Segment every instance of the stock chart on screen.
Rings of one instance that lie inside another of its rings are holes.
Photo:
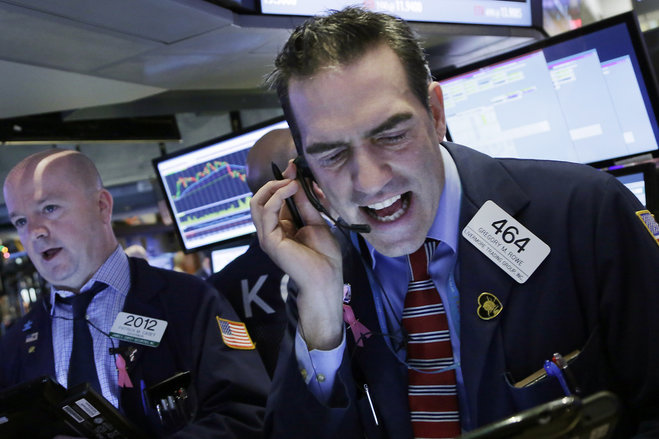
[[[272,129],[288,127],[285,121],[281,121],[187,149],[169,156],[154,160],[154,165],[167,199],[168,205],[176,224],[178,233],[185,250],[197,249],[253,233],[255,230],[251,220],[249,205],[252,195],[246,183],[246,160],[249,149],[259,138]]]

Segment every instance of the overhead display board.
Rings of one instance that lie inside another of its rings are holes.
[[[366,0],[361,2],[346,0],[260,0],[261,13],[268,14],[293,15],[309,16],[323,14],[330,10],[337,10],[352,5],[358,5],[374,11],[383,12],[398,16],[408,21],[450,23],[519,26],[532,26],[532,0]]]

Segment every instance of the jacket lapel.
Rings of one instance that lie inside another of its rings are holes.
[[[22,347],[22,375],[23,379],[30,379],[45,376],[50,376],[55,377],[53,344],[52,341],[52,322],[46,304],[47,298],[44,298],[41,303],[35,304],[35,311],[32,317],[25,321],[22,332],[25,337],[25,341]]]
[[[357,379],[358,391],[363,393],[363,384],[368,384],[380,425],[384,425],[389,437],[411,437],[412,433],[411,424],[409,418],[409,410],[407,392],[407,369],[398,359],[387,344],[388,340],[381,333],[372,292],[364,266],[369,261],[363,261],[358,252],[353,251],[350,259],[343,258],[352,273],[349,279],[352,287],[352,296],[351,305],[358,320],[365,325],[372,334],[365,342],[363,347],[356,346],[351,332],[348,328],[346,335],[349,344],[351,355],[354,355],[353,366],[354,374]]]
[[[154,277],[147,282],[144,276],[140,276],[139,260],[130,257],[131,287],[124,303],[123,312],[159,319],[165,319],[164,313],[158,303],[157,293],[164,287],[161,279]],[[130,352],[130,354],[125,356],[127,371],[133,380],[131,373],[140,361],[145,350],[151,348],[143,345],[128,342],[121,340],[119,344],[121,352]]]
[[[463,425],[468,428],[473,427],[479,416],[476,404],[480,395],[492,390],[493,386],[503,384],[503,379],[491,382],[491,370],[502,371],[506,369],[500,332],[502,323],[505,322],[507,307],[513,288],[518,284],[506,272],[487,257],[471,243],[461,236],[462,230],[487,200],[492,200],[510,215],[515,216],[529,203],[528,197],[499,163],[484,155],[462,146],[446,143],[445,145],[453,157],[459,172],[463,192],[459,225],[459,261],[457,285],[460,296],[460,345],[461,365],[469,409],[472,419],[464,420]],[[479,305],[478,298],[484,291],[497,297],[503,306],[501,313],[488,321],[479,317],[478,310]]]

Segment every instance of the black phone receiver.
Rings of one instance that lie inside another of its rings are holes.
[[[298,229],[304,226],[304,223],[296,206],[294,202],[292,197],[288,197],[285,201],[288,208],[292,216],[294,224]],[[271,166],[274,176],[276,180],[281,180],[284,178],[278,166],[273,162],[271,162]]]
[[[342,218],[334,219],[327,209],[322,204],[313,191],[308,181],[308,180],[315,181],[310,169],[303,156],[299,156],[294,159],[293,163],[296,165],[298,176],[298,180],[308,199],[315,209],[323,214],[339,228],[352,231],[359,233],[369,233],[371,229],[368,224],[348,224]]]

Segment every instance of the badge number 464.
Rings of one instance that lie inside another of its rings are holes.
[[[492,261],[519,283],[524,283],[537,268],[550,252],[550,247],[514,218],[492,201],[488,199],[462,231],[462,235]]]

